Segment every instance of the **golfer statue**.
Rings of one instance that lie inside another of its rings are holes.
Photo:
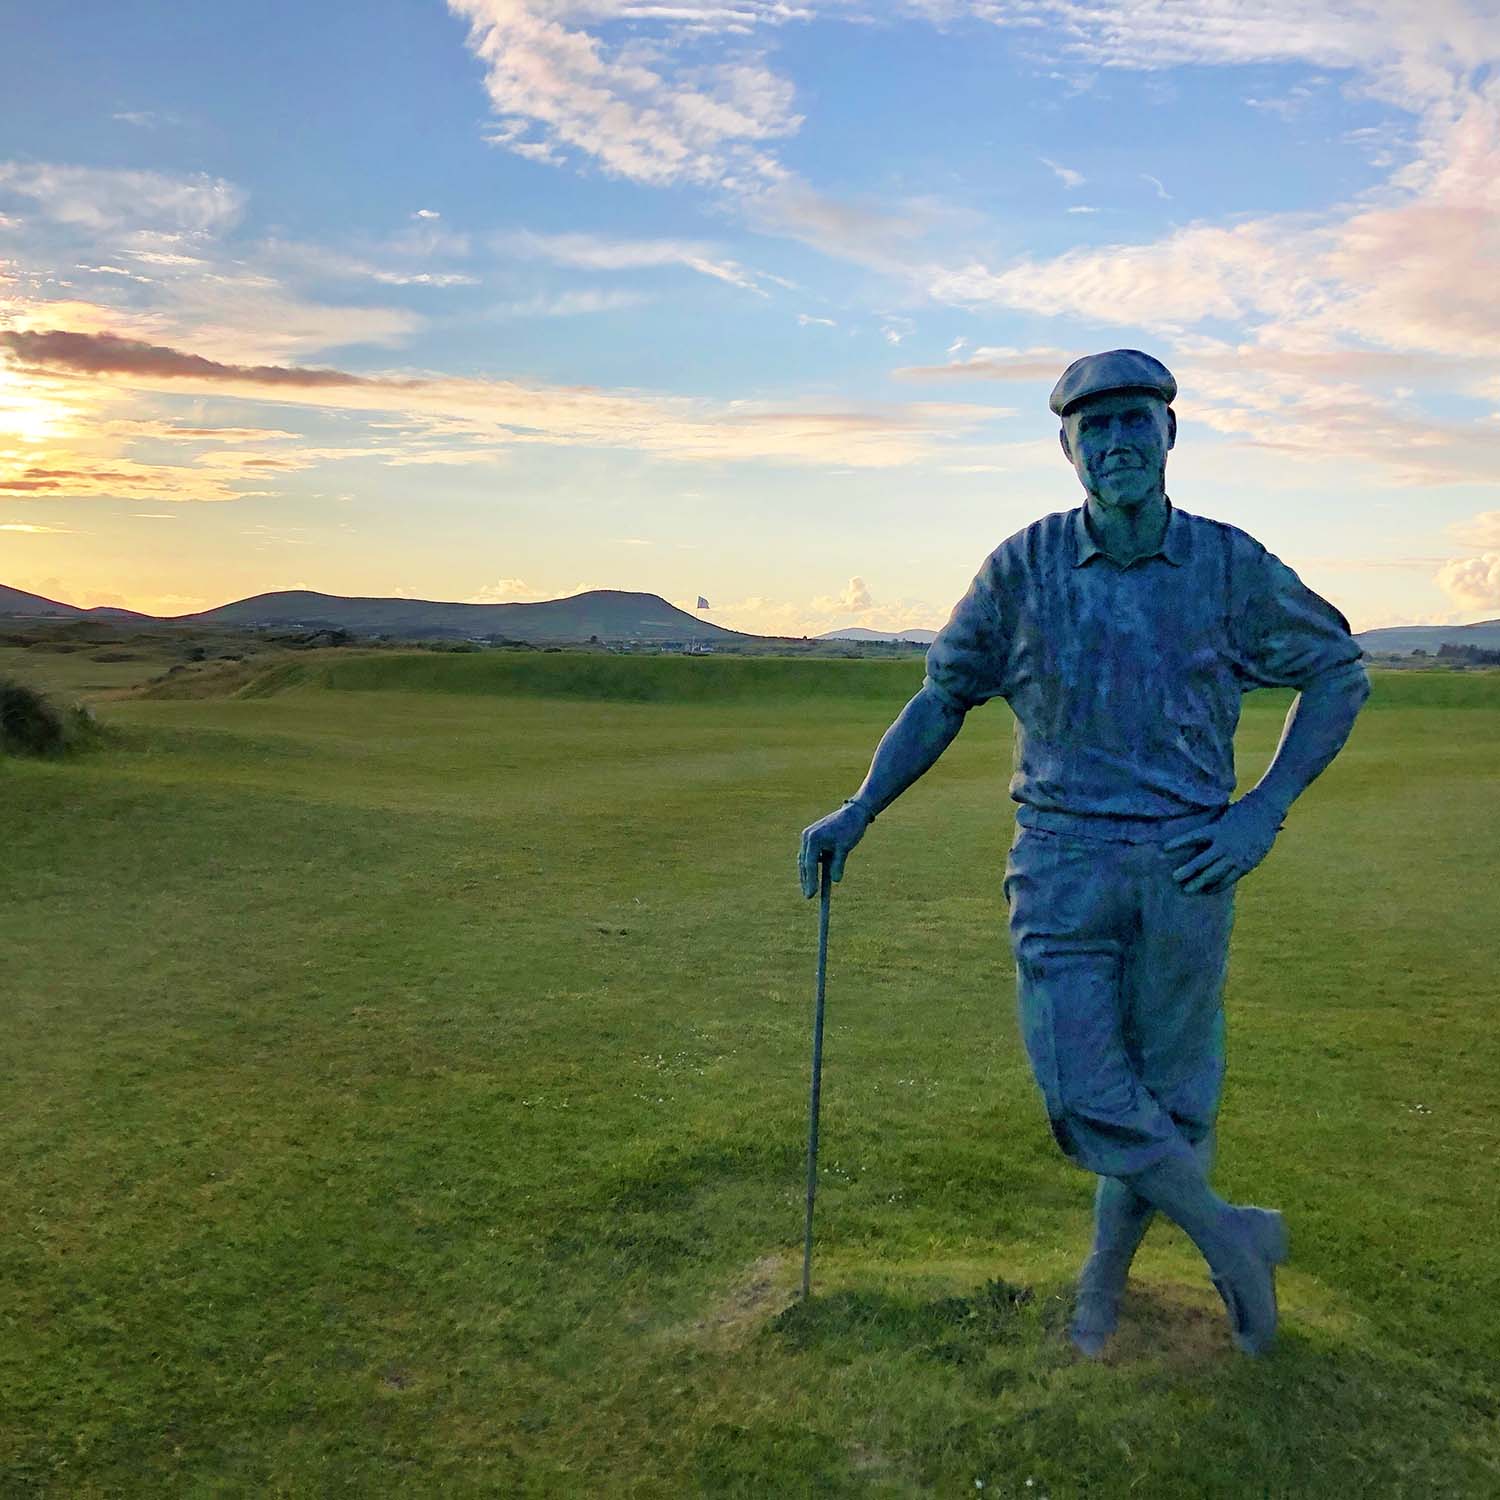
[[[986,560],[929,650],[924,683],[884,735],[858,794],[803,832],[799,865],[804,894],[815,894],[821,860],[835,882],[873,819],[936,762],[975,705],[1003,696],[1016,716],[1015,770],[1010,786],[1019,825],[1004,877],[1023,1038],[1056,1140],[1069,1159],[1098,1176],[1093,1248],[1082,1269],[1070,1336],[1082,1353],[1097,1357],[1113,1332],[1129,1268],[1155,1210],[1179,1224],[1205,1257],[1240,1350],[1258,1355],[1276,1333],[1275,1266],[1287,1256],[1287,1235],[1279,1212],[1227,1203],[1209,1185],[1224,1064],[1222,994],[1236,883],[1265,859],[1291,805],[1341,749],[1370,688],[1345,618],[1243,530],[1176,509],[1163,489],[1166,460],[1176,436],[1174,376],[1151,355],[1121,348],[1071,363],[1050,395],[1063,449],[1087,492],[1081,507],[1043,517],[1004,541]],[[1242,693],[1265,685],[1297,688],[1273,762],[1258,783],[1236,801],[1233,743]]]

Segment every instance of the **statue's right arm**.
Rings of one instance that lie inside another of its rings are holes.
[[[966,711],[926,684],[904,708],[879,742],[867,776],[855,796],[833,813],[804,829],[799,856],[799,874],[804,896],[817,894],[819,863],[827,856],[832,880],[840,881],[848,854],[864,834],[871,821],[934,764],[961,729]]]

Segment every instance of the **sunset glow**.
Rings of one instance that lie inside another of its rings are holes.
[[[1079,3],[643,7],[620,0],[455,0],[411,9],[398,34],[351,0],[333,0],[317,17],[288,6],[238,18],[230,50],[213,18],[154,3],[80,16],[65,7],[32,15],[1,113],[9,155],[0,169],[0,582],[74,601],[222,600],[281,587],[463,599],[558,597],[586,584],[713,599],[716,622],[766,633],[939,625],[986,551],[1034,517],[1078,503],[1045,400],[1057,372],[1080,352],[1124,345],[1152,350],[1178,375],[1181,438],[1168,475],[1174,502],[1260,536],[1360,626],[1500,615],[1500,553],[1487,525],[1500,475],[1500,68],[1500,37],[1477,0],[1420,19],[1398,0],[1310,11],[1290,0]],[[311,101],[289,152],[288,99]],[[173,48],[143,45],[155,23]]]

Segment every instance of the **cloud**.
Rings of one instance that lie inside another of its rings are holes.
[[[869,202],[838,198],[819,191],[789,173],[773,184],[743,197],[738,208],[751,227],[763,232],[791,237],[826,254],[906,279],[918,268],[917,245],[939,215],[931,201],[911,202],[896,210]]]
[[[1213,319],[1238,320],[1258,305],[1285,305],[1294,294],[1295,280],[1289,287],[1284,274],[1290,267],[1263,223],[1226,228],[1196,224],[1157,242],[1076,249],[1046,260],[1019,260],[998,271],[979,263],[933,272],[928,291],[936,300],[976,308],[997,306],[1050,316],[1066,315],[1098,322],[1171,330]]]
[[[53,222],[92,232],[117,230],[149,224],[195,234],[219,234],[241,217],[245,201],[243,193],[223,179],[206,176],[177,177],[149,171],[106,169],[0,161],[0,194],[9,193],[30,200],[35,215]]]
[[[79,263],[74,268],[88,273],[111,275],[126,279],[149,284],[153,279],[127,269],[110,265],[90,265]]]
[[[475,603],[527,603],[575,597],[580,594],[598,591],[611,586],[585,580],[567,588],[539,588],[519,578],[506,578],[481,588],[462,602]]]
[[[643,305],[654,299],[639,292],[585,288],[553,295],[541,295],[491,308],[491,315],[499,317],[546,317],[573,316],[616,311]]]
[[[1247,96],[1244,101],[1247,107],[1275,115],[1288,123],[1301,115],[1310,99],[1314,97],[1314,91],[1304,86],[1295,86],[1284,95],[1261,98]]]
[[[850,578],[842,594],[836,596],[819,598],[814,601],[814,608],[826,612],[847,611],[857,613],[865,612],[875,607],[869,588],[862,577],[855,576]]]
[[[520,578],[502,578],[477,590],[463,602],[484,604],[493,603],[534,602],[554,597],[545,590],[537,588]]]
[[[793,637],[816,636],[850,625],[853,614],[863,628],[889,632],[938,628],[949,609],[939,609],[922,600],[904,599],[882,604],[870,602],[851,605],[844,601],[850,597],[868,599],[869,592],[862,579],[854,578],[842,594],[805,601],[786,600],[754,595],[721,604],[716,601],[714,621],[729,628],[755,633]]]
[[[38,534],[78,534],[71,528],[32,523],[0,522],[0,531],[11,533]]]
[[[1461,611],[1475,611],[1500,610],[1500,551],[1488,551],[1478,556],[1445,563],[1436,575],[1435,582]]]
[[[1445,0],[1437,13],[1404,0],[1360,0],[1344,5],[1315,4],[1305,0],[1018,0],[971,0],[971,13],[1001,25],[1054,23],[1061,50],[1098,65],[1150,71],[1177,66],[1293,62],[1360,73],[1381,97],[1404,103],[1449,96],[1454,78],[1466,75],[1494,58],[1493,12],[1485,1]]]
[[[438,211],[425,208],[421,208],[414,211],[411,217],[418,220],[438,220],[441,216]]]
[[[382,285],[445,288],[479,285],[479,278],[466,272],[420,270],[382,265],[367,258],[322,246],[290,241],[267,240],[258,247],[261,255],[271,261],[317,277],[372,281]],[[409,241],[393,241],[388,248],[410,256],[414,247]],[[438,248],[444,248],[441,235],[432,237],[438,242]],[[466,243],[460,240],[463,251],[467,249]]]
[[[1010,381],[1046,380],[1054,383],[1074,356],[1059,348],[1039,347],[1024,350],[1000,346],[976,348],[968,357],[951,361],[947,364],[898,368],[894,373],[897,378],[908,380],[934,380],[971,379]],[[955,354],[961,350],[964,341],[959,341],[948,351]]]
[[[1060,164],[1043,155],[1039,160],[1052,171],[1064,187],[1071,190],[1080,186],[1087,180],[1083,174]]]
[[[1455,524],[1448,529],[1460,542],[1483,549],[1500,549],[1500,509],[1479,513],[1468,521]]]
[[[121,419],[107,425],[115,434],[132,440],[155,437],[170,441],[228,443],[298,441],[300,434],[280,429],[245,427],[195,427],[144,419]]]
[[[798,325],[803,327],[814,326],[821,326],[835,329],[838,325],[835,320],[803,313],[798,313],[797,318]]]
[[[0,494],[50,499],[100,498],[145,498],[178,502],[212,502],[244,498],[247,492],[235,486],[233,475],[205,473],[195,467],[143,464],[120,458],[109,465],[71,465],[64,467],[29,465],[15,468],[0,462]]]
[[[627,20],[687,29],[741,31],[759,24],[777,24],[795,13],[776,0],[745,0],[734,6],[640,5],[627,0],[449,0],[449,9],[469,23],[468,48],[486,66],[485,87],[501,124],[488,137],[494,144],[540,161],[555,164],[574,152],[594,161],[607,173],[657,187],[682,182],[731,187],[775,177],[779,167],[760,144],[797,131],[791,84],[753,61],[680,67],[670,50],[628,44],[610,48],[598,34],[568,23]]]
[[[544,234],[522,231],[498,237],[496,243],[499,248],[574,268],[604,271],[648,269],[679,265],[700,274],[746,290],[764,294],[757,281],[757,275],[703,243],[682,240],[613,238],[584,233]]]
[[[311,388],[368,384],[367,378],[338,371],[263,365],[254,366],[230,364],[106,333],[79,333],[67,331],[0,331],[0,348],[8,349],[22,365],[66,370],[74,373],[143,376],[161,380],[188,378],[201,382],[231,381],[238,384],[273,387],[288,386]]]
[[[18,367],[56,376],[93,377],[114,388],[213,392],[335,409],[403,412],[436,437],[461,437],[479,445],[537,443],[629,448],[671,460],[712,462],[754,459],[782,463],[884,467],[908,463],[928,453],[937,444],[993,418],[983,407],[933,403],[863,408],[783,407],[748,401],[719,402],[496,379],[356,373],[335,369],[230,363],[139,340],[61,330],[0,331],[0,349],[9,352]]]

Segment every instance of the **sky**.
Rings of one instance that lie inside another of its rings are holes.
[[[989,550],[1035,518],[1082,502],[1046,397],[1070,359],[1114,346],[1148,349],[1177,375],[1179,434],[1166,485],[1176,506],[1247,529],[1364,629],[1399,623],[1458,623],[1500,616],[1500,0],[324,0],[82,1],[12,17],[0,125],[0,582],[74,603],[180,614],[272,589],[522,603],[601,587],[652,591],[730,628],[780,634],[939,626]]]

